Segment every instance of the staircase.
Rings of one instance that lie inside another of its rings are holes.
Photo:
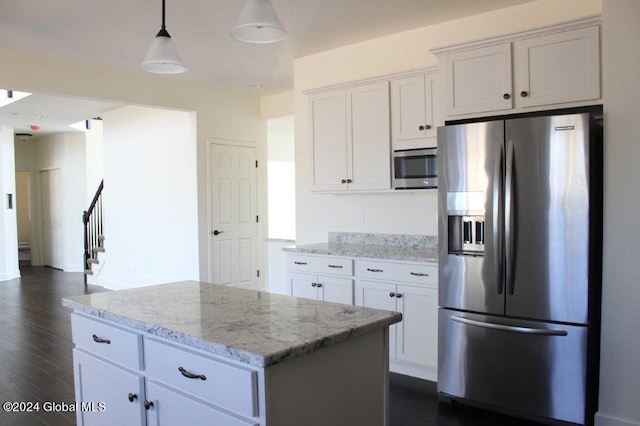
[[[84,267],[85,271],[84,280],[85,287],[87,284],[87,275],[93,275],[92,265],[99,264],[98,253],[105,252],[104,244],[103,213],[102,197],[103,187],[103,182],[102,180],[87,211],[83,211],[84,237]]]

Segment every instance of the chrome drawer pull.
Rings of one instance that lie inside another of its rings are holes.
[[[367,268],[367,271],[379,273],[379,272],[383,272],[383,270],[381,269],[377,269]]]
[[[430,274],[426,273],[410,272],[410,275],[423,277],[426,276],[430,276],[428,275]]]
[[[98,343],[102,343],[109,344],[111,343],[109,339],[104,339],[100,338],[94,334],[92,337],[94,341],[94,342]]]
[[[200,375],[192,373],[188,371],[182,367],[178,367],[178,369],[183,376],[192,379],[197,379],[206,380],[206,376],[204,374],[200,374]]]
[[[328,267],[333,268],[338,268],[340,269],[344,267],[340,265],[328,265]]]
[[[307,265],[307,263],[306,262],[302,262],[294,261],[294,264],[299,265]]]

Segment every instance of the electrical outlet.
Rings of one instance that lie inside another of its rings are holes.
[[[364,213],[363,211],[359,211],[357,215],[357,224],[364,224]]]

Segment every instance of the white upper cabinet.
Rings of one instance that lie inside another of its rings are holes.
[[[313,189],[326,191],[346,189],[347,163],[347,135],[346,94],[344,89],[316,95],[310,99],[311,125],[311,135],[313,147]]]
[[[529,107],[595,99],[600,98],[600,71],[599,26],[585,28],[521,40],[514,43],[516,86],[516,94],[520,106]]]
[[[431,147],[436,147],[437,127],[442,124],[439,104],[442,97],[437,72],[427,74],[391,80],[391,106],[392,140],[393,150],[413,149]]]
[[[458,115],[474,113],[507,110],[513,108],[512,83],[512,68],[511,43],[503,43],[497,45],[479,48],[450,54],[444,58],[444,74],[446,78],[446,105],[447,115]]]
[[[454,120],[470,117],[528,112],[556,108],[565,108],[597,104],[601,100],[600,79],[600,29],[598,17],[497,38],[434,50],[442,65],[441,76],[445,81],[446,114],[449,119]]]
[[[389,82],[371,84],[316,94],[310,97],[310,106],[311,136],[313,148],[313,170],[312,191],[335,192],[369,190],[385,190],[391,188],[390,163],[390,131]]]

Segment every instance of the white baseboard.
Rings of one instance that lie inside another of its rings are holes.
[[[595,416],[595,426],[640,426],[640,421],[631,419],[614,417],[609,415],[598,412]]]
[[[84,272],[84,269],[83,264],[79,263],[75,264],[69,264],[63,265],[63,271],[66,272]]]
[[[426,380],[437,382],[437,369],[417,364],[402,361],[395,359],[389,359],[389,370],[392,372],[406,375]]]
[[[6,281],[11,280],[22,277],[18,268],[16,271],[10,272],[0,274],[0,281]]]

